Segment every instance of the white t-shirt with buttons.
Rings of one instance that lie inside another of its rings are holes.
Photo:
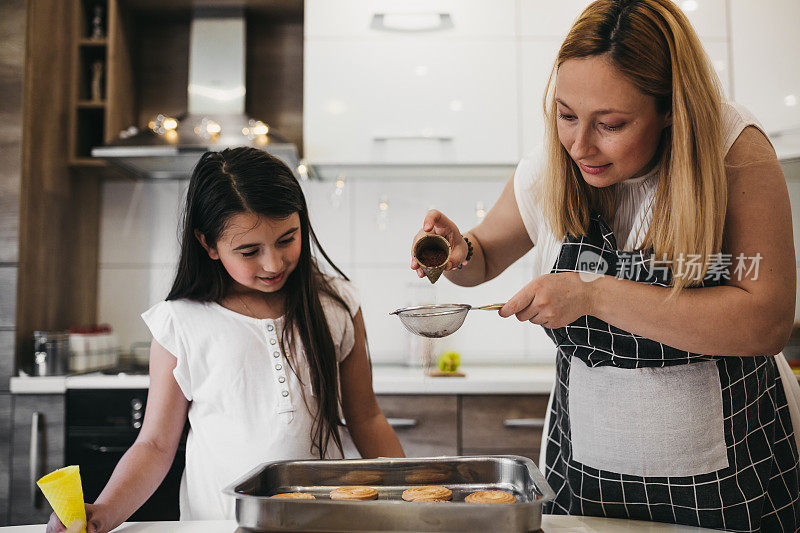
[[[190,426],[186,448],[186,465],[180,487],[181,520],[235,519],[234,499],[222,493],[222,489],[263,462],[287,459],[313,459],[311,433],[316,407],[304,352],[290,354],[281,352],[280,341],[284,319],[257,319],[240,314],[214,303],[185,300],[159,302],[142,315],[155,340],[176,357],[177,365],[173,372],[176,382],[190,403],[188,414]],[[325,294],[320,297],[334,344],[336,360],[341,363],[354,348],[354,318],[360,307],[357,291],[351,283],[341,278],[331,278],[330,282],[347,305],[347,310]],[[342,458],[337,447],[331,444],[327,455],[332,458]]]

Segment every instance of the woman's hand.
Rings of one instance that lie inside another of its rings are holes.
[[[85,504],[87,520],[87,533],[107,533],[111,530],[112,519],[108,515],[107,509],[102,505]],[[55,513],[52,513],[46,529],[46,533],[59,533],[63,532],[72,533],[73,530],[65,527]],[[80,529],[75,530],[80,532]]]
[[[435,210],[429,210],[425,218],[422,228],[415,236],[412,243],[412,250],[415,243],[422,237],[429,234],[434,234],[442,236],[446,238],[450,244],[451,248],[451,256],[444,270],[452,270],[460,265],[465,264],[465,260],[468,252],[468,247],[457,226],[452,221],[439,211]],[[420,264],[414,259],[412,254],[411,268],[417,271],[418,276],[421,278],[425,275],[421,268]]]
[[[507,317],[514,315],[521,321],[528,321],[552,329],[563,327],[573,322],[582,316],[592,314],[592,310],[594,295],[593,290],[595,285],[591,282],[595,278],[587,278],[587,274],[572,272],[547,274],[535,278],[509,300],[499,312],[500,316]]]

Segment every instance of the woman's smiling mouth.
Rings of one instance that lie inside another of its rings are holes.
[[[606,170],[611,166],[611,163],[604,165],[598,166],[594,166],[586,165],[582,163],[578,163],[581,170],[587,173],[595,175],[603,173]]]

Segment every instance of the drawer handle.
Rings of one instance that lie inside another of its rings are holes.
[[[430,140],[444,142],[452,142],[454,138],[453,135],[428,133],[420,132],[422,133],[399,133],[393,134],[389,133],[385,134],[377,134],[373,135],[373,141],[378,142],[384,142],[392,140]]]
[[[30,476],[31,498],[32,507],[35,509],[41,508],[38,488],[36,482],[41,476],[40,467],[42,462],[41,457],[40,434],[42,415],[38,412],[32,412],[30,442],[30,454],[29,458],[30,466]]]
[[[412,428],[418,425],[418,419],[396,418],[387,418],[388,423],[391,427],[400,429],[403,428]]]
[[[545,423],[545,419],[541,418],[523,418],[521,419],[505,419],[503,423],[504,427],[511,428],[543,428]]]
[[[370,28],[377,31],[409,33],[434,32],[447,30],[454,27],[453,21],[451,15],[447,13],[374,13],[370,23]],[[405,24],[399,23],[404,19]]]
[[[114,454],[119,453],[125,453],[131,446],[109,446],[101,445],[90,443],[84,443],[83,445],[84,449],[94,452],[104,454],[110,453]]]

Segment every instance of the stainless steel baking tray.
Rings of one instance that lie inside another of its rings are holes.
[[[235,497],[237,522],[242,529],[261,532],[286,531],[324,532],[343,531],[485,532],[489,531],[526,532],[538,530],[541,524],[542,504],[554,498],[554,493],[532,461],[522,456],[465,456],[422,458],[300,461],[281,461],[262,464],[223,491]],[[453,501],[444,503],[407,503],[400,498],[404,490],[417,485],[443,485],[453,490]],[[375,487],[379,493],[378,499],[371,501],[332,501],[328,496],[332,489],[346,485],[363,485]],[[516,504],[470,504],[463,502],[466,496],[474,491],[496,489],[511,492],[518,499]],[[317,500],[270,499],[273,494],[298,491],[313,494]]]

